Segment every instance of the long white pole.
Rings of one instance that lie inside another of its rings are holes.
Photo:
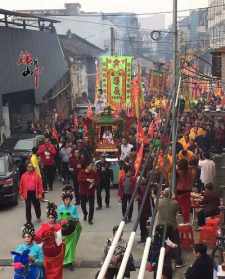
[[[151,247],[152,239],[154,239],[154,238],[156,227],[158,223],[158,213],[157,211],[155,218],[153,226],[152,234],[146,240],[145,246],[142,259],[141,265],[139,271],[138,279],[143,279],[146,270],[146,266],[149,254],[150,249]]]
[[[141,265],[139,270],[138,279],[144,279],[144,278],[146,267],[147,262],[148,258],[151,245],[152,238],[150,237],[149,236],[146,240],[144,251],[142,259]]]
[[[178,67],[177,59],[178,41],[177,18],[177,0],[173,0],[173,57],[173,70],[174,88],[172,106],[172,158],[173,164],[172,169],[171,186],[172,194],[175,189],[176,183],[176,143],[177,137],[176,139],[177,132],[176,134],[177,126],[177,118],[176,120],[177,115],[177,111],[175,106],[177,89],[178,81],[177,83]]]
[[[136,233],[137,232],[133,231],[130,236],[125,253],[124,254],[122,262],[120,266],[119,273],[118,271],[117,279],[123,279],[124,277],[124,275],[127,265],[132,249],[134,242]]]
[[[161,279],[162,277],[163,268],[165,255],[165,247],[161,247],[160,252],[158,264],[157,275],[156,274],[156,279]]]
[[[118,242],[121,236],[123,229],[125,225],[125,223],[126,222],[122,221],[121,222],[113,240],[107,255],[103,264],[101,268],[101,270],[97,278],[98,279],[104,279],[106,273],[109,265],[111,261],[113,255]]]

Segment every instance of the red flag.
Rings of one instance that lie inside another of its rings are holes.
[[[134,165],[135,171],[135,176],[137,176],[140,169],[143,157],[144,150],[144,146],[143,141],[137,153],[136,158]]]
[[[140,117],[140,81],[138,76],[136,76],[132,81],[132,105],[133,111],[137,119],[141,118]]]
[[[59,141],[59,136],[55,128],[52,128],[51,133],[53,138],[57,140],[58,143]]]
[[[89,103],[86,116],[88,119],[93,119],[94,113],[93,113],[91,105]]]
[[[223,89],[222,88],[221,83],[222,82],[218,81],[215,89],[214,95],[217,97],[222,97],[223,93]]]
[[[140,121],[138,121],[137,124],[137,136],[136,134],[137,138],[137,142],[139,143],[143,143],[144,139],[144,131]]]
[[[155,126],[154,121],[151,121],[150,126],[149,124],[148,135],[150,138],[153,138],[155,130]]]

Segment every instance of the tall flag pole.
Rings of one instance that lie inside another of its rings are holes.
[[[132,106],[135,113],[136,118],[139,119],[140,117],[141,102],[142,103],[143,103],[142,96],[142,92],[141,75],[141,68],[139,64],[138,65],[138,69],[137,74],[132,81],[132,102],[133,102]]]
[[[98,93],[99,89],[99,84],[100,80],[99,75],[99,69],[98,62],[96,59],[95,63],[96,67],[96,78],[95,93],[95,103],[96,105],[99,95],[98,97],[99,91]]]

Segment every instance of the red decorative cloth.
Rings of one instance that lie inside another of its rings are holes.
[[[46,279],[63,279],[63,269],[64,253],[65,249],[63,244],[59,247],[61,248],[60,254],[54,257],[45,257],[44,261],[44,265],[46,273]]]
[[[63,244],[62,244],[58,246],[56,243],[56,238],[55,233],[56,233],[61,230],[61,226],[62,225],[58,224],[51,225],[47,223],[46,224],[42,224],[40,228],[38,230],[35,235],[35,241],[38,243],[43,243],[44,260],[45,274],[45,278],[48,279],[63,279],[63,270],[64,252],[65,248]]]

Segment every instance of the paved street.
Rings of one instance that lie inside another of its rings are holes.
[[[120,206],[117,200],[117,194],[116,190],[112,190],[112,199],[111,208],[95,212],[95,222],[93,226],[88,225],[88,223],[82,221],[83,229],[77,249],[77,264],[84,262],[87,266],[89,261],[93,265],[96,261],[100,261],[102,256],[105,240],[110,236],[113,225],[118,223],[121,217]],[[24,206],[22,200],[17,207],[1,209],[0,211],[1,225],[0,237],[5,240],[1,242],[0,257],[2,259],[8,259],[10,256],[10,250],[14,249],[15,246],[22,241],[20,231],[21,233],[21,227],[24,223]],[[94,275],[97,271],[97,269],[78,268],[72,273],[65,270],[65,279],[80,278],[84,278],[89,279],[94,278]],[[47,194],[47,199],[59,202],[60,200],[61,187],[59,183],[55,187],[55,191]],[[144,245],[138,245],[137,242],[139,239],[139,231],[138,231],[133,252],[136,260],[140,259]],[[3,267],[0,271],[0,279],[6,279],[11,278],[12,269]],[[128,237],[127,232],[131,231],[132,223],[125,227],[125,233],[124,238]],[[43,218],[45,213],[44,204],[42,205]],[[137,278],[136,273],[133,273],[132,278]],[[152,278],[148,276],[145,278]],[[82,220],[82,214],[80,219]],[[182,278],[181,276],[176,278]]]
[[[82,269],[78,269],[73,272],[66,271],[64,274],[64,279],[94,279],[97,272],[97,269],[84,269],[80,268]],[[11,268],[0,268],[0,278],[3,279],[11,279],[13,273]],[[182,272],[178,272],[180,273],[177,273],[174,279],[184,279]],[[151,273],[146,273],[144,279],[153,279],[153,274]],[[138,273],[138,271],[131,273],[131,279],[137,279]]]
[[[72,273],[70,272],[69,271],[64,273],[64,275],[65,279],[94,279],[97,271],[97,269],[78,269]],[[0,269],[0,278],[3,279],[7,279],[12,278],[12,270],[9,268],[3,268],[5,269]],[[133,279],[137,278],[137,276],[138,272],[134,272],[136,273],[133,273],[131,279]],[[150,275],[146,275],[145,279],[152,279],[154,278]]]
[[[161,225],[165,224],[165,228],[158,226],[152,238],[150,263],[159,262],[163,275],[157,277],[176,279],[184,279],[184,273],[193,262],[195,267],[189,269],[192,278],[205,279],[212,274],[217,261],[220,269],[225,263],[220,261],[212,251],[223,250],[220,239],[224,237],[225,175],[225,38],[220,34],[224,33],[225,11],[225,2],[217,0],[172,0],[145,1],[97,0],[86,1],[46,0],[2,1],[0,8],[0,169],[0,204],[9,198],[16,204],[17,184],[19,176],[21,199],[16,206],[0,206],[0,279],[12,279],[14,273],[11,254],[23,241],[22,233],[30,235],[35,231],[26,222],[33,223],[36,233],[41,223],[47,225],[47,216],[54,221],[56,214],[54,204],[47,206],[47,202],[41,202],[41,217],[38,198],[43,196],[43,185],[54,191],[45,194],[45,200],[59,205],[64,202],[60,208],[61,219],[68,219],[70,214],[77,219],[77,212],[67,206],[67,198],[73,204],[70,187],[64,189],[63,181],[67,183],[72,178],[82,194],[82,209],[88,195],[90,210],[89,222],[84,221],[80,205],[78,209],[80,215],[79,240],[68,237],[64,241],[66,245],[64,279],[93,279],[101,268],[107,240],[113,238],[113,227],[120,224],[121,218],[130,196],[137,195],[142,204],[138,213],[137,200],[134,205],[133,218],[124,228],[123,239],[128,243],[134,225],[140,222],[142,235],[138,226],[132,249],[135,265],[140,268],[145,245],[139,242],[145,235],[145,215],[154,202],[158,218],[153,220]],[[55,227],[42,226],[41,238],[51,254],[57,253],[57,247],[50,244],[56,240],[54,234],[49,234],[50,229],[56,231]],[[107,205],[93,214],[93,202],[96,186],[107,191],[103,198]],[[156,260],[161,243],[166,247],[165,261]],[[170,251],[167,237],[186,249]],[[45,265],[46,275],[54,273],[57,279],[62,276],[50,266]],[[112,260],[120,265],[121,247]],[[215,263],[211,265],[205,256],[207,248]],[[39,261],[38,256],[29,250],[30,261]],[[119,184],[119,198],[117,189],[109,189],[111,184]],[[37,221],[32,207],[32,221],[30,204],[34,204],[38,219]],[[153,273],[146,272],[145,279],[154,279]],[[138,278],[139,269],[131,274],[131,279]],[[70,254],[74,247],[73,239],[76,244],[76,256]],[[68,269],[74,260],[74,272]],[[54,266],[61,266],[59,260],[55,259]],[[136,194],[137,180],[141,184]],[[169,250],[175,259],[171,262]],[[109,190],[111,190],[111,199],[109,207]],[[53,182],[57,168],[57,180]],[[170,276],[171,269],[175,272]]]

